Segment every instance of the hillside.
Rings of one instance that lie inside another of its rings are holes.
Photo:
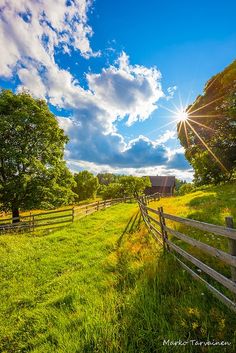
[[[231,352],[235,341],[235,315],[210,294],[203,286],[195,282],[179,266],[169,254],[165,254],[148,233],[142,221],[136,203],[117,205],[89,216],[63,229],[44,236],[14,235],[1,237],[0,242],[1,270],[0,286],[2,296],[0,306],[0,351],[7,353],[20,352],[49,353],[53,352],[62,353],[94,352],[105,353],[117,352],[131,353],[170,352],[170,347],[163,345],[163,340],[180,340],[196,339],[200,341],[215,340],[231,341],[231,347],[207,347],[207,352]],[[219,188],[210,188],[180,197],[162,199],[152,206],[162,206],[168,212],[216,223],[223,224],[224,215],[231,213],[236,216],[235,202],[236,198],[236,185],[226,185]],[[175,352],[196,352],[196,347],[188,345],[175,347]],[[205,352],[204,347],[198,351]]]

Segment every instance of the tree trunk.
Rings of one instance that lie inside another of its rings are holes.
[[[16,223],[20,222],[19,209],[18,207],[14,206],[12,208],[12,223]]]

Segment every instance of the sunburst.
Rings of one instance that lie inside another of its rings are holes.
[[[204,147],[210,154],[225,173],[228,173],[228,170],[216,154],[212,150],[204,140],[199,134],[193,126],[195,124],[200,127],[204,129],[211,130],[212,132],[216,131],[214,129],[206,125],[196,121],[196,118],[215,118],[221,116],[217,114],[205,114],[200,115],[200,110],[205,108],[205,107],[209,106],[222,98],[222,97],[215,99],[201,107],[194,110],[194,105],[190,106],[188,101],[184,106],[180,95],[179,97],[179,107],[173,104],[174,110],[166,107],[162,106],[161,107],[171,113],[172,117],[172,121],[169,123],[158,128],[158,130],[165,126],[173,124],[177,124],[177,132],[183,131],[185,135],[188,148],[190,145],[190,140],[188,131],[192,130],[192,132],[199,140]],[[198,112],[198,115],[195,113]]]

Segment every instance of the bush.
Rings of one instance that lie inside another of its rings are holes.
[[[193,183],[185,183],[187,184],[183,184],[179,189],[177,193],[177,195],[184,195],[188,193],[194,192],[196,189]]]

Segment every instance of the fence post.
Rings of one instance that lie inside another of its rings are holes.
[[[166,225],[164,216],[163,215],[163,207],[159,207],[161,208],[158,208],[159,214],[159,219],[161,227],[161,231],[163,240],[163,246],[165,250],[166,248],[169,252],[170,248],[169,250],[169,246],[170,245],[166,244],[166,238],[168,241],[168,235],[165,229],[164,228],[165,224]]]
[[[74,222],[74,206],[72,209],[72,222]]]
[[[34,233],[35,227],[34,215],[32,215],[32,229]]]
[[[99,209],[99,201],[97,201],[97,212]]]
[[[228,238],[228,246],[229,252],[232,256],[236,256],[236,240]],[[233,219],[233,217],[229,216],[227,217],[225,217],[225,222],[227,227],[230,228],[234,228]],[[231,269],[231,277],[232,281],[236,282],[236,268],[232,266]]]
[[[30,216],[29,227],[31,233],[32,221],[32,215],[30,210]]]

